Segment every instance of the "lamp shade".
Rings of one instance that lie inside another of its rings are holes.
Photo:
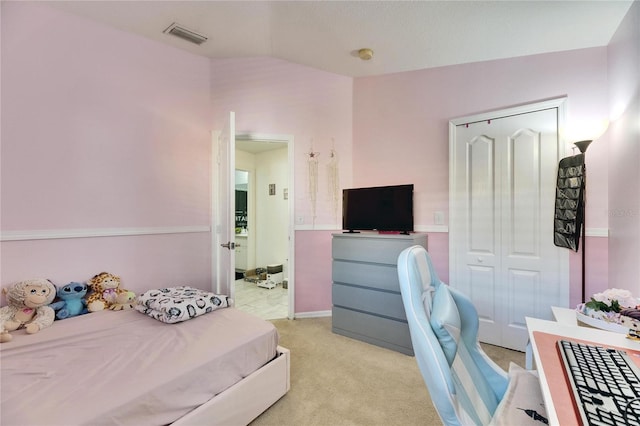
[[[574,144],[580,151],[580,152],[584,154],[587,150],[588,146],[594,141],[590,140],[582,140],[584,141],[579,141],[574,143]]]

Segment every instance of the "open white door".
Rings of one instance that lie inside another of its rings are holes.
[[[230,111],[228,120],[222,131],[214,132],[213,143],[213,148],[217,168],[216,181],[212,186],[216,192],[212,198],[215,227],[215,235],[211,252],[215,255],[214,268],[212,275],[216,279],[214,289],[219,294],[228,294],[231,298],[235,297],[232,283],[235,279],[235,219],[234,215],[235,209],[235,175],[234,171],[235,159],[235,113]]]

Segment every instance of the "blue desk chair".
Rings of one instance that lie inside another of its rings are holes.
[[[513,364],[508,374],[492,361],[481,348],[477,337],[479,323],[477,311],[469,299],[461,293],[439,280],[427,251],[421,246],[413,246],[404,250],[398,257],[398,272],[401,292],[417,363],[438,414],[445,425],[486,425],[491,424],[520,425],[542,425],[546,419],[539,382],[536,375]]]

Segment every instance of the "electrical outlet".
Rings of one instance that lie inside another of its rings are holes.
[[[434,214],[434,223],[437,225],[444,225],[444,212],[440,211],[436,211]]]

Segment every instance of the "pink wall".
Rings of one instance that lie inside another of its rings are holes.
[[[136,230],[141,228],[208,227],[210,222],[210,141],[209,64],[208,60],[32,2],[2,2],[2,134],[1,155],[2,231],[45,232]],[[104,270],[120,275],[124,286],[136,291],[168,284],[187,283],[208,289],[211,280],[210,233],[206,232],[140,236],[8,241],[1,242],[1,285],[36,276],[48,277],[57,284],[85,280]]]
[[[566,95],[569,99],[569,122],[576,124],[609,116],[609,91],[613,125],[589,150],[588,228],[613,229],[607,250],[606,238],[588,239],[588,293],[607,287],[606,278],[623,284],[638,275],[638,176],[634,166],[638,161],[638,109],[637,62],[631,62],[638,51],[638,4],[634,5],[610,47],[524,57],[381,76],[353,79],[270,58],[209,60],[48,8],[46,4],[2,2],[2,140],[1,149],[2,232],[153,227],[208,226],[210,215],[210,130],[218,127],[229,109],[237,113],[237,131],[294,135],[295,160],[295,209],[302,222],[296,234],[296,313],[323,311],[331,308],[330,230],[340,226],[327,199],[326,160],[333,138],[340,161],[340,187],[409,182],[416,183],[416,226],[431,227],[435,210],[448,213],[448,120],[455,117]],[[35,276],[47,276],[58,282],[82,280],[104,269],[121,275],[126,286],[135,290],[180,282],[206,287],[211,280],[210,233],[4,242],[0,243],[1,284]],[[428,245],[441,278],[448,281],[448,234],[431,232]],[[313,144],[313,150],[320,153],[318,207],[314,217],[308,193],[307,155]],[[579,258],[571,257],[572,305],[579,296]],[[632,181],[631,196],[617,188],[628,187]],[[609,184],[616,187],[607,204]],[[632,213],[620,218],[612,210]],[[615,173],[623,166],[626,174]]]
[[[390,183],[411,182],[415,184],[416,224],[426,226],[433,225],[434,211],[448,212],[448,121],[453,118],[563,96],[568,96],[568,126],[608,118],[607,77],[607,48],[589,49],[492,61],[356,79],[354,85],[354,118],[353,173],[355,186],[363,186]],[[607,228],[608,139],[605,134],[588,150],[589,177],[587,221],[587,228]],[[597,288],[607,283],[600,280],[607,275],[607,263],[599,260],[607,258],[606,238],[596,238],[587,251],[591,273],[587,279],[589,288]],[[437,267],[442,279],[448,281],[448,238],[430,238],[429,251],[438,259]],[[580,275],[571,274],[571,305],[580,302]]]
[[[138,293],[148,289],[171,285],[189,285],[204,289],[210,289],[211,285],[210,259],[209,255],[210,237],[208,233],[134,236],[7,242],[2,242],[2,284],[7,285],[19,280],[37,277],[49,278],[56,284],[65,284],[72,281],[86,281],[98,272],[107,271],[120,276],[122,286]]]
[[[588,301],[590,296],[603,290],[609,287],[608,282],[609,263],[608,244],[608,238],[596,237],[586,237],[586,251],[585,274],[586,278],[585,287],[585,297]],[[570,252],[570,306],[575,306],[581,302],[582,268],[582,252]],[[627,286],[622,286],[622,288],[630,288]]]
[[[569,123],[582,121],[584,117],[606,119],[608,115],[606,81],[607,57],[605,47],[476,63],[356,79],[354,85],[354,120],[353,173],[355,185],[375,184],[385,182],[415,182],[417,223],[425,225],[433,224],[433,212],[440,210],[448,212],[448,121],[453,118],[568,95]],[[607,141],[601,139],[590,148],[588,154],[590,181],[594,183],[589,189],[589,200],[603,199],[604,203],[591,203],[587,214],[592,228],[607,228],[606,194],[607,170]]]
[[[609,281],[612,286],[629,289],[636,295],[640,295],[640,226],[640,44],[640,2],[635,1],[608,46],[609,70],[610,115],[611,123],[609,130],[612,143],[609,159],[609,221],[610,225],[609,252]]]
[[[606,49],[601,48],[458,66],[383,76],[354,79],[353,85],[353,166],[351,183],[343,177],[351,175],[348,162],[342,152],[341,187],[412,182],[416,184],[416,226],[423,227],[433,226],[433,212],[448,210],[448,120],[455,117],[565,95],[569,95],[569,120],[607,117],[606,68]],[[331,116],[332,120],[345,119],[339,114],[349,114],[349,99],[343,98],[351,80],[270,58],[212,60],[212,95],[216,117],[224,117],[229,109],[236,111],[238,131],[289,133],[295,136],[296,162],[296,216],[305,217],[304,227],[296,233],[296,313],[330,310],[330,231],[314,230],[313,225],[320,225],[318,229],[333,229],[326,202],[319,196],[318,221],[310,224],[305,155],[314,137],[314,151],[326,152],[332,131],[325,128],[325,117]],[[429,247],[441,279],[448,281],[448,234],[430,232]],[[590,179],[597,183],[589,187],[589,199],[606,198],[607,161],[590,161]],[[591,276],[596,283],[607,273],[607,262],[596,261],[607,258],[606,246],[597,237],[588,255],[598,267]],[[589,206],[589,227],[607,228],[606,204],[594,203]],[[606,138],[602,139],[589,150],[589,157],[606,159]],[[580,296],[580,275],[572,274],[571,304],[577,303]],[[525,86],[519,82],[524,72],[533,74]],[[337,139],[338,150],[346,149],[341,139]],[[348,133],[349,121],[342,121],[343,130]]]
[[[332,236],[333,231],[296,231],[296,247],[295,251],[296,261],[295,290],[296,299],[295,304],[296,313],[307,312],[316,312],[330,310],[332,305],[331,284],[332,258],[331,254]]]
[[[330,310],[331,306],[331,231],[340,228],[341,217],[336,217],[329,199],[329,191],[327,165],[330,149],[334,147],[338,155],[341,187],[350,186],[351,178],[352,99],[353,79],[271,58],[244,58],[246,59],[211,60],[211,92],[216,129],[222,125],[220,119],[226,117],[228,111],[236,111],[236,129],[238,133],[251,133],[288,134],[294,136],[294,150],[295,212],[298,229],[295,236],[295,313]],[[317,205],[315,220],[309,193],[308,154],[313,146],[313,152],[319,152]]]
[[[315,224],[339,224],[327,200],[328,188],[326,166],[331,148],[335,147],[340,163],[340,181],[350,184],[352,125],[352,79],[273,58],[262,57],[211,61],[211,93],[215,128],[221,128],[221,119],[228,116],[228,111],[236,111],[236,133],[249,133],[288,134],[294,136],[295,200],[296,216],[303,218],[297,225],[314,226],[313,213],[308,190],[308,154],[312,147],[314,152],[319,152],[317,206]]]

